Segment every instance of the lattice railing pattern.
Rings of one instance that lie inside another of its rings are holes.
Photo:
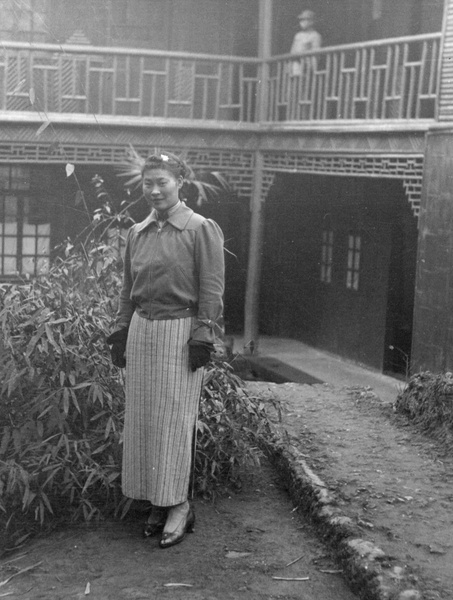
[[[261,200],[264,201],[268,195],[269,191],[273,184],[275,179],[276,174],[277,173],[273,172],[264,171],[263,174],[261,192]]]
[[[268,85],[268,121],[361,119],[370,120],[435,118],[441,33],[426,35],[348,45],[322,49],[314,53],[307,53],[296,58],[287,56],[271,61]]]
[[[263,61],[255,57],[233,57],[133,49],[41,44],[29,46],[15,42],[3,42],[0,51],[0,111],[37,111],[41,113],[80,114],[214,121],[257,122],[264,113],[264,121],[385,120],[434,119],[436,107],[441,33],[421,35],[326,48],[298,57],[286,55]],[[265,98],[265,106],[259,107],[260,98]],[[260,86],[265,86],[265,93],[261,94]]]
[[[33,163],[61,163],[118,165],[124,162],[126,155],[126,150],[125,146],[52,143],[0,143],[0,162]],[[173,147],[166,145],[165,148],[187,158],[189,164],[196,166],[197,171],[220,171],[238,195],[249,198],[252,192],[255,157],[253,151],[241,151],[213,149],[208,151],[203,149],[187,149],[180,147]],[[150,146],[135,146],[135,150],[144,156],[150,152]]]
[[[255,58],[239,58],[224,56],[213,56],[171,52],[88,47],[57,46],[42,44],[25,49],[19,43],[5,42],[0,49],[0,110],[15,111],[37,110],[43,113],[72,113],[120,116],[236,121],[251,122],[256,120],[260,61]]]
[[[410,204],[414,215],[418,217],[420,212],[421,193],[422,187],[422,181],[421,177],[417,178],[413,178],[409,176],[402,181],[404,186],[406,195]]]
[[[125,148],[106,145],[94,145],[59,143],[26,143],[4,142],[0,144],[0,162],[61,163],[67,162],[85,164],[116,164],[124,160],[125,152]]]
[[[446,3],[445,10],[445,41],[442,53],[441,61],[440,88],[438,112],[438,117],[439,121],[453,121],[453,89],[451,84],[453,77],[453,46],[451,42],[453,38],[453,4],[450,0]]]
[[[423,167],[423,155],[347,155],[314,153],[265,151],[263,155],[264,164],[261,197],[266,197],[277,172],[383,177],[402,179],[407,196],[415,215],[419,214]],[[84,145],[78,144],[13,143],[0,143],[0,162],[53,163],[102,164],[115,165],[125,161],[125,146]],[[238,195],[250,198],[252,193],[255,162],[254,152],[216,149],[210,150],[192,148],[188,150],[183,148],[166,147],[171,151],[185,156],[191,165],[196,165],[197,170],[221,171]],[[145,156],[149,151],[149,146],[143,147],[137,146],[136,150]]]
[[[62,162],[66,161],[82,163],[116,164],[124,162],[128,147],[124,145],[83,144],[78,142],[70,143],[58,142],[54,143],[44,142],[40,143],[34,142],[2,142],[0,146],[0,161],[13,160],[31,162],[35,161],[42,162]],[[255,163],[254,152],[248,151],[213,149],[211,150],[187,148],[165,145],[165,148],[180,155],[184,155],[191,164],[196,164],[198,168],[214,170],[238,168],[253,169]],[[134,145],[134,149],[143,156],[147,155],[153,146]]]
[[[264,168],[275,171],[327,173],[334,174],[377,175],[384,177],[393,177],[400,178],[412,174],[416,176],[421,175],[423,164],[423,155],[390,155],[335,154],[291,152],[274,152],[264,152]]]

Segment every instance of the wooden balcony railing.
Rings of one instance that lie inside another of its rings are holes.
[[[440,57],[440,33],[420,36],[399,38],[326,48],[294,58],[287,55],[273,58],[269,64],[266,121],[382,120],[433,119],[436,115],[436,110]]]
[[[27,45],[5,41],[0,47],[0,110],[13,111],[28,111],[34,109],[43,113],[70,113],[121,116],[254,122],[257,118],[258,74],[262,64],[258,59],[169,52],[83,46]]]
[[[50,113],[197,120],[210,122],[229,121],[244,123],[343,120],[434,119],[436,114],[439,62],[440,34],[426,35],[327,48],[298,57],[284,55],[265,61],[249,57],[235,57],[85,46],[65,46],[3,42],[0,47],[0,111],[16,112],[35,111],[44,116]]]

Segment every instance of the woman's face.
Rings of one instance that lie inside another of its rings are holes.
[[[155,208],[159,212],[164,212],[176,204],[179,199],[178,192],[182,185],[183,181],[182,177],[176,178],[174,174],[164,169],[159,168],[146,170],[143,175],[142,184],[143,194],[151,208]]]

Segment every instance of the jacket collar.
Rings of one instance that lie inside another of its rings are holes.
[[[180,230],[184,230],[193,213],[192,209],[187,207],[184,202],[181,202],[179,208],[174,212],[168,216],[167,221],[169,223],[174,227]],[[157,212],[153,209],[148,217],[143,221],[136,226],[136,231],[140,232],[144,230],[153,224],[157,225],[158,221],[157,216]]]

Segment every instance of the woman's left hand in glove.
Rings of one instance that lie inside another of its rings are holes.
[[[209,362],[211,358],[211,354],[214,348],[213,344],[207,342],[203,342],[194,340],[189,340],[188,344],[189,346],[189,365],[193,373],[199,368],[203,367]]]

